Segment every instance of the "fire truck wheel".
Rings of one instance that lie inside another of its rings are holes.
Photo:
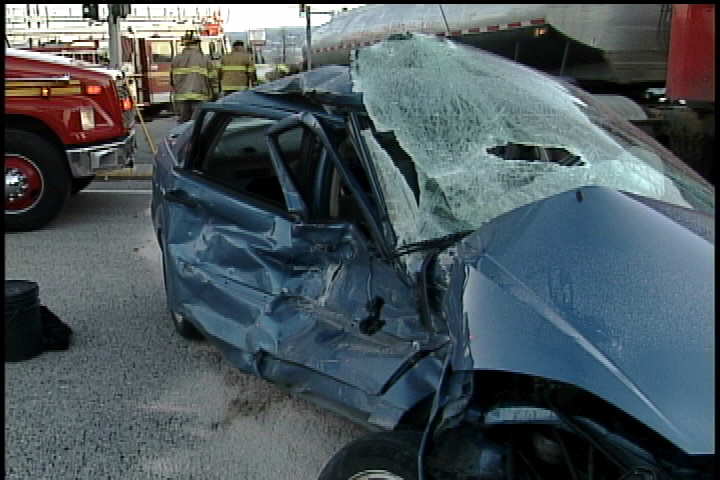
[[[73,178],[72,183],[71,194],[74,195],[78,193],[87,187],[95,179],[95,175],[87,177],[79,178]]]
[[[70,193],[71,183],[70,177],[63,154],[55,145],[37,134],[25,131],[5,129],[5,231],[27,231],[41,228],[55,218],[66,202]]]

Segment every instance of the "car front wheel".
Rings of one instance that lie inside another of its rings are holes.
[[[418,470],[417,457],[422,436],[420,432],[399,431],[397,432],[380,432],[368,435],[350,443],[338,452],[326,465],[320,475],[318,480],[418,480]]]
[[[193,324],[186,319],[180,314],[176,312],[171,312],[171,317],[176,331],[184,338],[190,340],[200,340],[204,337],[202,335]]]

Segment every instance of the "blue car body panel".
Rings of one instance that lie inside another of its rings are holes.
[[[301,221],[284,211],[261,206],[251,199],[208,183],[198,175],[180,168],[165,145],[156,160],[153,217],[161,233],[169,308],[191,320],[208,337],[214,340],[236,366],[284,385],[297,393],[309,392],[365,413],[364,421],[391,429],[405,411],[417,402],[431,395],[440,373],[441,360],[433,353],[445,340],[430,339],[419,323],[416,295],[392,267],[367,248],[367,241],[352,223],[316,224]],[[383,298],[383,330],[373,335],[361,334],[359,324],[369,314],[368,305],[375,296]],[[294,112],[272,110],[278,102],[271,96],[265,104],[262,96],[247,91],[242,111],[288,116]],[[184,202],[158,201],[168,191],[182,191]],[[397,371],[411,371],[400,379],[392,378]]]
[[[703,236],[714,230],[714,218],[678,207],[667,207],[661,212],[636,197],[602,187],[587,187],[555,196],[515,210],[496,219],[465,239],[456,252],[457,261],[448,292],[462,291],[460,295],[448,294],[447,317],[452,320],[451,330],[463,332],[452,366],[456,369],[500,370],[534,375],[576,385],[623,409],[693,455],[714,453],[714,308],[713,241]]]

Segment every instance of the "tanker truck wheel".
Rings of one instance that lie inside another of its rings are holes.
[[[10,129],[5,131],[5,231],[28,231],[43,227],[56,217],[66,202],[70,193],[71,181],[69,173],[65,165],[65,159],[62,152],[53,144],[36,133]]]

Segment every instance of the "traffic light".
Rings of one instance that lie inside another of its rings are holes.
[[[301,17],[304,15],[306,7],[306,4],[299,4],[299,16]]]
[[[100,20],[99,15],[99,4],[82,4],[83,18],[86,18],[98,21]]]

